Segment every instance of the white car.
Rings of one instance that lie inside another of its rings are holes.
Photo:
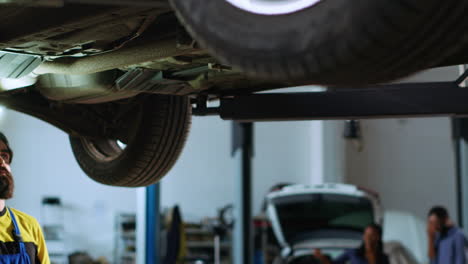
[[[268,207],[267,212],[277,240],[282,248],[281,255],[278,259],[278,263],[299,264],[306,263],[311,264],[319,262],[313,257],[313,250],[317,248],[321,249],[323,253],[329,255],[333,258],[341,254],[344,250],[360,247],[364,228],[371,223],[383,224],[383,211],[376,193],[352,185],[340,184],[322,184],[320,185],[292,185],[271,193],[267,197]],[[403,264],[416,262],[410,253],[396,240],[385,244],[385,250],[389,255],[391,263]]]

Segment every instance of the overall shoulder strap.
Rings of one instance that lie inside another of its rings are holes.
[[[19,227],[16,220],[15,216],[12,211],[8,206],[7,208],[8,210],[12,220],[14,226],[13,235],[16,242],[21,242],[23,241],[22,238]]]

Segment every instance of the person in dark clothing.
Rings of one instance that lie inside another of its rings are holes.
[[[383,251],[382,233],[382,229],[379,225],[375,224],[371,224],[365,228],[363,238],[363,243],[359,248],[355,249],[348,250],[336,259],[331,261],[324,256],[319,249],[316,249],[314,253],[315,257],[319,260],[321,264],[343,264],[347,263],[354,264],[389,264],[389,260],[387,255]]]
[[[466,264],[465,253],[465,247],[466,239],[461,229],[457,228],[450,218],[447,209],[441,206],[435,206],[429,211],[427,222],[428,246],[428,254],[431,264]]]

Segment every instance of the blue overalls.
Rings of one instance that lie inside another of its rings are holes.
[[[27,253],[26,248],[21,236],[20,230],[18,226],[14,215],[10,208],[7,208],[9,212],[14,226],[13,235],[15,242],[18,242],[20,251],[18,254],[2,255],[0,255],[0,264],[29,264],[31,263],[29,255]]]

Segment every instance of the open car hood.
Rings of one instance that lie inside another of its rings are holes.
[[[293,249],[306,247],[313,248],[351,248],[360,244],[364,228],[373,222],[381,224],[382,218],[380,206],[376,195],[359,189],[352,185],[336,184],[325,184],[312,186],[304,185],[293,185],[271,193],[267,197],[268,207],[267,212],[273,228],[274,233],[278,241],[283,248],[283,254],[289,254]]]

